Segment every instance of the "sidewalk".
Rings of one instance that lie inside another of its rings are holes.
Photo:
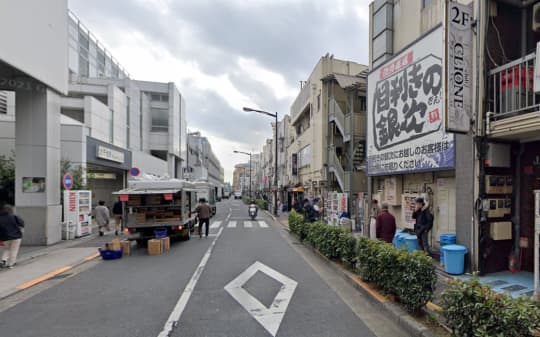
[[[109,234],[103,237],[94,234],[83,238],[61,242],[50,246],[23,246],[20,250],[16,266],[12,269],[4,269],[0,270],[0,300],[52,278],[99,256],[97,249],[105,243],[114,238],[114,235]],[[4,250],[0,247],[0,253]]]

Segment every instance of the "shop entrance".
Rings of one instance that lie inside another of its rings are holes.
[[[92,204],[94,208],[97,204],[99,200],[104,200],[107,207],[112,208],[116,199],[112,194],[114,192],[123,189],[125,185],[126,171],[95,165],[88,165],[87,170],[87,189],[92,190]]]

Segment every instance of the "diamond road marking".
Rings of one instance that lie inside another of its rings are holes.
[[[222,222],[220,221],[216,221],[212,223],[210,227],[211,228],[213,229],[218,228],[220,227]]]
[[[258,221],[260,227],[263,228],[268,228],[268,226],[265,221]]]
[[[227,226],[227,228],[236,228],[237,224],[237,221],[230,221]]]
[[[228,284],[224,288],[246,311],[274,337],[276,336],[291,299],[297,286],[297,282],[269,267],[257,261]],[[272,303],[268,308],[244,289],[243,286],[259,271],[283,284],[280,290],[277,294]]]
[[[249,221],[244,221],[244,227],[247,228],[252,228],[253,226],[253,222]]]

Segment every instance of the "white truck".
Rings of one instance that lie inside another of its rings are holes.
[[[217,187],[208,182],[204,181],[193,181],[193,187],[196,192],[196,199],[197,201],[203,198],[207,201],[212,210],[212,215],[215,215],[217,211],[216,201],[217,201]]]
[[[129,231],[128,240],[136,240],[139,244],[143,244],[149,239],[154,237],[157,231],[165,232],[171,239],[178,238],[189,240],[195,223],[195,216],[191,212],[196,206],[196,191],[193,184],[185,180],[171,179],[146,178],[148,179],[129,180],[128,188],[112,193],[118,196],[123,205],[123,227]]]

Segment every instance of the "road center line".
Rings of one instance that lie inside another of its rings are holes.
[[[172,331],[177,325],[180,318],[187,305],[192,293],[193,292],[200,277],[210,257],[214,247],[216,243],[223,231],[223,227],[221,227],[217,235],[203,257],[201,261],[184,290],[164,326],[163,330],[159,333],[158,337],[168,337]]]

